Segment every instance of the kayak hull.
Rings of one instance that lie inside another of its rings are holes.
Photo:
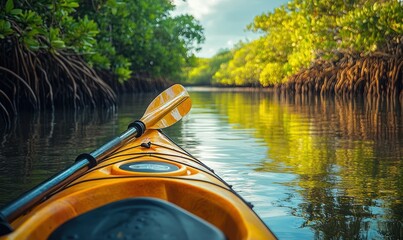
[[[63,223],[80,215],[110,203],[130,198],[143,197],[160,199],[173,204],[193,214],[220,229],[228,239],[275,239],[275,235],[271,232],[250,207],[233,189],[205,165],[178,146],[159,130],[147,130],[143,136],[137,139],[134,138],[125,145],[108,156],[97,165],[72,182],[55,192],[25,214],[21,216],[11,223],[14,231],[1,239],[46,239]]]

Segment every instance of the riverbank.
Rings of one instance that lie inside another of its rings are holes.
[[[20,65],[13,65],[14,61],[4,61],[0,60],[0,76],[4,77],[0,85],[0,125],[2,129],[10,128],[15,118],[19,116],[22,112],[30,111],[37,112],[60,109],[106,109],[116,107],[118,103],[117,99],[119,95],[126,93],[160,92],[173,84],[167,79],[135,75],[131,78],[123,82],[117,81],[115,76],[108,73],[96,71],[90,67],[78,58],[71,56],[63,60],[64,64],[52,64],[52,60],[35,58],[35,56],[29,56],[30,59],[34,59],[42,64]],[[24,73],[21,76],[10,70],[13,66],[18,66],[18,70]],[[78,62],[81,67],[76,67]]]
[[[13,118],[18,115],[21,109],[36,111],[59,108],[106,108],[116,106],[116,96],[123,93],[159,92],[173,84],[166,79],[134,74],[128,81],[120,82],[109,72],[96,71],[86,64],[79,56],[69,55],[55,55],[51,58],[40,57],[21,48],[20,50],[23,55],[18,55],[14,58],[0,61],[3,79],[0,89],[0,123],[7,128],[11,123]],[[226,86],[222,85],[210,87],[198,86],[187,86],[199,91],[272,91],[279,90],[287,94],[311,94],[332,95],[346,97],[360,96],[371,99],[384,98],[390,101],[396,101],[403,102],[403,36],[392,41],[379,51],[369,54],[343,51],[335,52],[336,59],[329,60],[319,59],[310,67],[302,70],[283,83],[266,87],[256,84],[252,86]],[[41,64],[18,65],[24,55]],[[14,68],[18,70],[12,72],[8,70]],[[21,76],[15,73],[20,72]]]
[[[304,69],[289,78],[287,82],[276,86],[287,92],[298,93],[316,92],[322,94],[333,94],[341,96],[345,96],[362,95],[369,98],[384,97],[391,99],[398,99],[403,102],[403,36],[391,42],[382,50],[365,55],[364,53],[343,51],[335,52],[336,60],[327,60],[319,59],[309,68]]]

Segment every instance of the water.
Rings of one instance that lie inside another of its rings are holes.
[[[211,167],[246,199],[254,204],[256,212],[280,239],[403,239],[403,120],[401,114],[402,107],[398,104],[307,96],[284,96],[268,92],[203,91],[199,89],[189,89],[193,104],[190,114],[177,124],[165,130],[167,134],[188,151]],[[91,111],[62,111],[51,114],[23,115],[17,120],[15,129],[2,135],[0,151],[0,204],[2,205],[70,164],[79,153],[91,151],[125,130],[130,121],[140,117],[148,104],[156,94],[122,97],[119,110]]]

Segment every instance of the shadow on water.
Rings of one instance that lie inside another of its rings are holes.
[[[23,192],[39,183],[56,172],[70,165],[78,154],[82,151],[87,151],[96,145],[99,141],[98,137],[104,135],[109,136],[113,134],[113,130],[108,127],[104,127],[106,123],[116,122],[116,115],[114,109],[108,109],[103,111],[97,112],[93,110],[68,110],[45,113],[46,112],[31,114],[20,114],[13,124],[13,128],[1,133],[2,138],[0,144],[0,185],[1,189],[0,204],[16,197]]]
[[[78,110],[66,109],[55,110],[54,112],[26,113],[22,112],[15,120],[11,129],[0,129],[0,205],[4,204],[61,170],[65,169],[73,163],[76,156],[84,152],[91,152],[125,130],[130,122],[140,117],[155,94],[140,94],[129,96],[123,96],[120,100],[120,109],[111,108],[94,110],[95,109],[82,109]]]

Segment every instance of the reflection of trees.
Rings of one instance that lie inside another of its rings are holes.
[[[38,184],[55,173],[70,165],[74,160],[77,155],[85,151],[92,151],[96,145],[103,142],[99,138],[111,137],[112,126],[102,126],[105,121],[110,121],[113,111],[106,111],[98,112],[94,110],[84,110],[71,110],[37,113],[33,114],[21,113],[14,124],[14,128],[7,130],[3,129],[1,133],[2,139],[0,150],[0,186],[2,194],[0,194],[0,205],[16,197],[25,191]]]
[[[306,203],[300,204],[293,214],[304,217],[305,221],[303,227],[308,226],[315,230],[319,238],[372,238],[380,235],[386,237],[401,237],[403,212],[403,190],[403,160],[402,151],[403,121],[401,115],[401,108],[398,103],[383,101],[379,99],[369,101],[337,98],[329,98],[306,95],[286,96],[273,93],[221,93],[214,96],[219,111],[228,115],[228,120],[234,127],[245,128],[255,128],[255,137],[264,139],[268,146],[268,158],[272,160],[263,162],[256,171],[276,171],[297,173],[300,177],[296,187],[302,187],[300,193]]]
[[[0,143],[0,205],[2,205],[41,182],[55,173],[69,166],[80,153],[92,151],[125,130],[130,122],[141,116],[153,96],[145,95],[126,96],[120,99],[119,118],[116,114],[116,109],[108,108],[97,111],[92,109],[70,110],[55,110],[55,112],[43,112],[35,114],[21,113],[13,125],[15,128],[10,130],[0,129],[0,136],[2,136]]]
[[[367,209],[363,208],[363,206],[356,204],[353,197],[341,196],[335,196],[330,186],[327,188],[315,188],[307,189],[305,196],[310,201],[297,206],[301,209],[296,211],[296,214],[304,217],[305,221],[301,227],[310,227],[315,230],[316,238],[325,239],[354,239],[367,238],[370,226],[369,222],[365,222],[365,219],[376,217]],[[327,179],[323,179],[325,182]]]

